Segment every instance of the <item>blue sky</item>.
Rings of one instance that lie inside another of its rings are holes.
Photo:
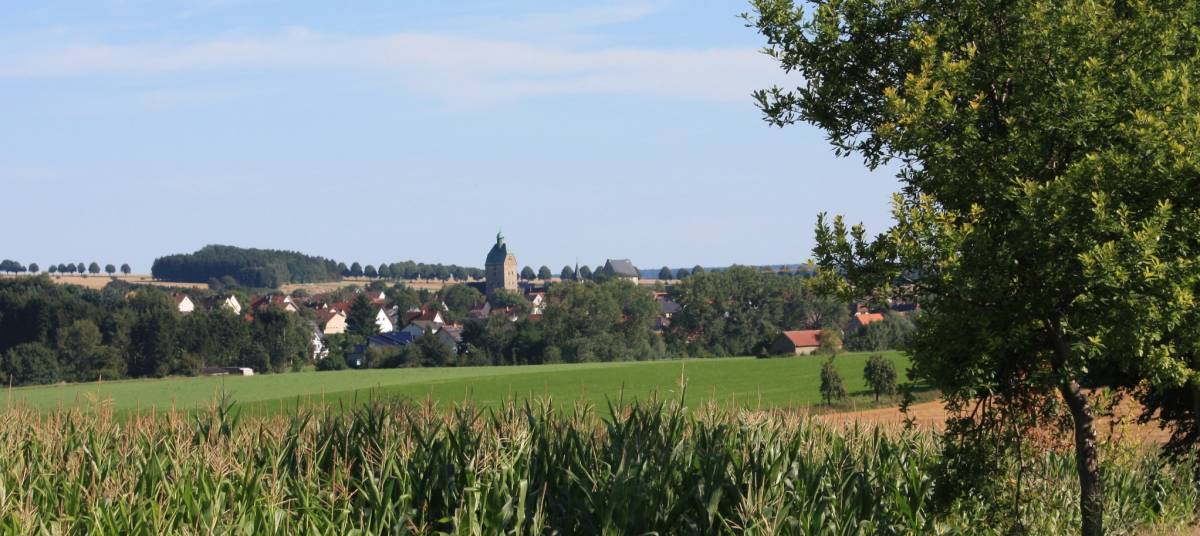
[[[374,263],[406,260],[479,265],[501,227],[522,265],[600,264],[607,257],[632,259],[639,267],[801,262],[809,258],[816,213],[840,213],[877,231],[888,223],[888,196],[898,186],[890,171],[868,172],[857,158],[835,158],[821,132],[807,125],[780,129],[765,125],[749,94],[753,89],[792,82],[758,50],[763,42],[736,17],[748,6],[739,1],[583,2],[325,2],[216,0],[188,1],[0,2],[0,192],[9,222],[0,240],[0,256],[27,262],[127,262],[144,272],[155,257],[215,243],[300,250],[341,260]]]

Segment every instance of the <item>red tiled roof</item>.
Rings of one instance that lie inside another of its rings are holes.
[[[783,335],[787,337],[796,347],[816,347],[820,346],[820,330],[800,330],[796,331],[784,331]]]
[[[878,321],[883,321],[884,317],[882,313],[859,313],[854,316],[855,318],[862,327]]]

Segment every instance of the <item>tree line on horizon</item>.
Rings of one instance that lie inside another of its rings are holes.
[[[107,264],[102,267],[98,262],[93,261],[89,265],[82,262],[76,263],[69,263],[51,264],[44,270],[50,274],[86,274],[97,275],[102,272],[108,275],[114,275],[119,271],[126,276],[132,272],[130,265],[124,262],[119,268],[113,264]],[[21,274],[26,273],[37,274],[43,270],[36,261],[26,266],[17,261],[6,259],[0,261],[0,273]]]

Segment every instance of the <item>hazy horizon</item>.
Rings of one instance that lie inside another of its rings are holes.
[[[817,212],[840,213],[876,232],[889,222],[888,201],[897,184],[891,171],[869,173],[857,158],[837,159],[819,131],[809,126],[775,129],[762,121],[749,92],[789,80],[759,51],[763,41],[736,16],[749,7],[741,2],[631,2],[545,5],[533,2],[474,2],[451,5],[364,3],[350,11],[339,5],[212,0],[170,3],[115,1],[81,5],[57,2],[0,7],[0,108],[7,120],[0,127],[0,179],[14,229],[0,243],[0,257],[42,265],[72,262],[127,263],[143,274],[157,256],[194,251],[207,244],[293,250],[351,263],[411,261],[479,266],[501,228],[521,265],[601,264],[607,258],[629,258],[640,268],[801,263],[811,256],[812,230]]]

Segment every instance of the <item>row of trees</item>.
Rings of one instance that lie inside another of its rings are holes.
[[[894,363],[880,355],[876,354],[869,357],[864,367],[863,374],[864,382],[870,387],[877,403],[881,396],[895,394],[898,390],[898,376]],[[842,378],[834,363],[835,356],[832,356],[823,363],[820,376],[820,392],[823,400],[828,405],[846,398],[847,394]]]
[[[72,263],[51,265],[45,270],[49,273],[73,274],[77,273],[82,274],[86,273],[95,275],[101,273],[102,268],[98,263],[93,261],[89,266],[82,263]],[[41,272],[41,267],[36,263],[31,263],[27,266],[13,260],[5,259],[0,262],[0,271],[13,274],[28,273],[36,274]],[[113,264],[108,264],[103,267],[103,272],[113,276],[119,269]],[[128,275],[131,271],[129,264],[122,264],[120,268],[121,273]]]
[[[113,285],[101,291],[70,285],[57,285],[44,277],[0,281],[0,373],[14,385],[63,381],[84,381],[197,373],[202,366],[249,366],[259,372],[281,371],[300,366],[310,357],[311,331],[302,317],[276,309],[257,311],[249,321],[222,308],[180,315],[169,295],[155,287],[140,287],[126,300],[127,285]]]
[[[337,265],[338,272],[344,277],[362,277],[384,279],[414,279],[447,280],[452,278],[456,280],[481,279],[484,275],[483,269],[453,265],[417,263],[412,261],[404,261],[393,263],[381,263],[377,265],[363,265],[358,262],[354,262],[348,266],[342,262]]]

